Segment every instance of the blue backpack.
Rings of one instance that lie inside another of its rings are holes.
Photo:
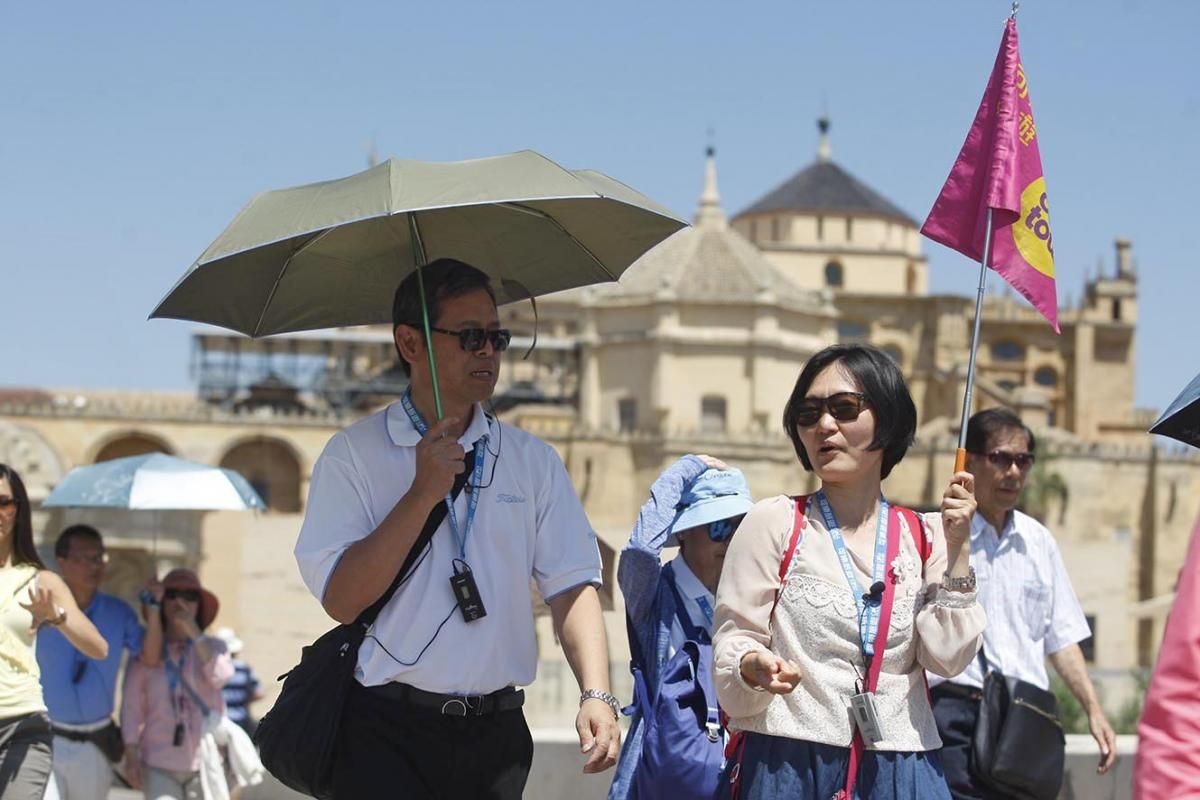
[[[709,634],[692,623],[677,588],[672,567],[669,563],[661,574],[675,600],[676,615],[687,640],[663,666],[653,693],[647,687],[641,645],[631,626],[629,633],[635,691],[633,706],[641,711],[643,731],[641,755],[632,781],[633,795],[641,800],[659,798],[708,800],[715,795],[724,761],[723,731],[712,676],[712,648]]]

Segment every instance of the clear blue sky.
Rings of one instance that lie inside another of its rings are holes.
[[[362,169],[371,141],[380,155],[448,161],[534,147],[567,166],[600,168],[690,217],[699,194],[707,129],[715,128],[723,205],[734,213],[813,159],[816,117],[826,103],[833,120],[834,159],[921,220],[941,186],[973,116],[993,61],[1009,3],[990,0],[901,2],[559,2],[413,2],[5,3],[0,34],[0,278],[5,330],[0,386],[188,388],[189,323],[145,319],[157,301],[254,192],[344,175]],[[1165,406],[1199,369],[1195,312],[1200,123],[1200,4],[1187,0],[1093,0],[1085,4],[1025,0],[1018,21],[1052,203],[1060,296],[1075,298],[1099,258],[1111,271],[1113,238],[1131,237],[1141,277],[1136,399],[1140,405]],[[960,256],[928,242],[934,290],[972,293],[976,272]]]

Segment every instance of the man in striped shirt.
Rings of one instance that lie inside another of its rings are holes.
[[[230,719],[252,735],[257,722],[250,716],[249,705],[264,696],[258,676],[248,664],[238,657],[244,645],[232,629],[227,627],[216,630],[215,636],[224,641],[232,659],[235,670],[233,677],[225,684],[222,690],[226,706],[226,713]]]

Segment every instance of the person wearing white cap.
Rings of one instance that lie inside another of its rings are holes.
[[[618,582],[625,598],[633,666],[639,694],[631,708],[632,722],[609,794],[610,800],[622,800],[659,795],[669,785],[673,797],[710,796],[720,771],[720,737],[714,736],[715,763],[705,764],[704,743],[698,749],[667,742],[668,733],[647,737],[647,710],[678,651],[690,640],[710,641],[716,591],[727,547],[742,516],[754,505],[743,473],[708,455],[686,455],[666,469],[655,481],[618,562]],[[695,668],[706,677],[711,671],[711,658],[703,647],[696,650]],[[664,566],[660,560],[663,548],[679,546],[679,553]],[[657,770],[643,755],[652,761],[661,757],[674,761],[671,769]],[[680,750],[687,750],[695,768],[682,767]],[[709,691],[711,710],[716,711],[715,693]],[[675,750],[670,754],[650,752],[661,748]]]
[[[226,713],[230,720],[252,735],[257,722],[250,716],[250,704],[264,697],[260,679],[251,666],[239,657],[243,647],[243,643],[232,628],[224,627],[216,629],[214,636],[224,642],[233,662],[234,676],[221,688],[226,705]]]

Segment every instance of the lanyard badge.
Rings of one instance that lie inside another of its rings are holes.
[[[465,621],[471,622],[486,616],[486,611],[471,569],[466,560],[467,541],[477,511],[487,450],[486,446],[488,438],[486,434],[474,444],[474,467],[470,483],[466,488],[469,497],[465,525],[460,529],[452,494],[447,494],[445,501],[447,508],[447,519],[458,545],[458,557],[454,559],[453,573],[449,580],[454,598]],[[423,436],[428,432],[428,426],[411,401],[411,389],[401,397],[402,405],[417,432]]]

